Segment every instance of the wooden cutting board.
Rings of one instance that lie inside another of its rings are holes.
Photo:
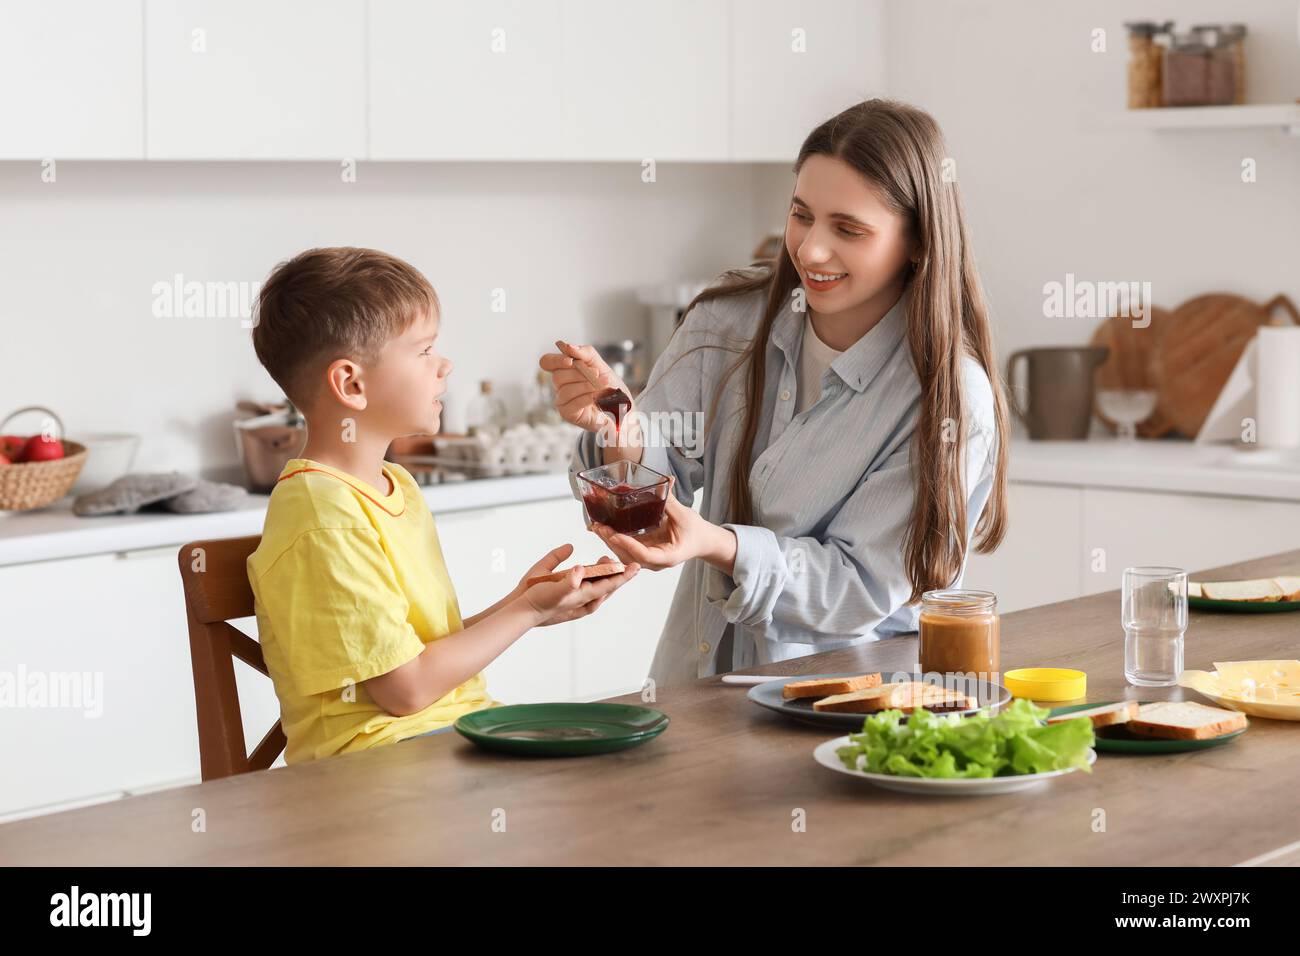
[[[1262,306],[1242,297],[1226,293],[1210,293],[1189,300],[1174,310],[1169,327],[1157,340],[1150,368],[1160,393],[1160,407],[1179,433],[1192,439],[1196,436],[1245,349],[1261,325],[1269,324],[1272,312],[1280,305],[1298,318],[1294,305],[1282,294]]]
[[[1109,356],[1096,370],[1094,375],[1094,412],[1100,421],[1113,432],[1117,430],[1115,422],[1102,414],[1095,393],[1101,389],[1141,389],[1158,387],[1151,367],[1158,340],[1171,326],[1171,312],[1152,305],[1149,326],[1135,329],[1130,316],[1114,316],[1103,321],[1094,332],[1090,344],[1109,348]],[[1136,426],[1137,435],[1147,438],[1159,437],[1171,432],[1175,426],[1160,402],[1150,417]]]

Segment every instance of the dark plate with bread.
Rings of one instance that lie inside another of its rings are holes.
[[[1011,693],[1000,684],[960,675],[920,675],[903,672],[849,672],[833,674],[806,675],[769,681],[751,687],[747,695],[749,700],[764,708],[802,722],[824,727],[860,730],[867,715],[889,709],[897,709],[906,714],[920,706],[933,713],[968,715],[991,705],[995,712],[1010,703]]]
[[[1204,749],[1226,744],[1246,732],[1248,721],[1244,713],[1187,701],[1140,702],[1135,699],[1103,703],[1089,703],[1059,707],[1051,710],[1048,723],[1085,716],[1093,722],[1095,739],[1094,748],[1100,752],[1148,755],[1175,753]]]

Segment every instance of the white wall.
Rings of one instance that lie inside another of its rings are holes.
[[[343,184],[338,166],[326,163],[62,163],[55,183],[43,183],[36,163],[0,163],[0,416],[21,405],[46,404],[64,416],[70,438],[80,431],[132,430],[145,436],[136,468],[220,471],[237,462],[230,426],[236,399],[280,396],[255,359],[248,332],[237,319],[154,318],[152,286],[181,272],[187,280],[261,282],[276,262],[312,245],[350,244],[379,247],[410,260],[432,280],[444,304],[444,349],[456,364],[452,400],[469,401],[480,378],[492,378],[510,401],[535,372],[537,356],[559,337],[587,342],[638,334],[645,315],[632,294],[638,284],[710,275],[746,261],[760,231],[753,212],[755,166],[659,163],[656,183],[642,184],[640,164],[361,164],[356,184]],[[490,312],[490,295],[498,286],[507,290],[507,313]]]
[[[1263,301],[1282,291],[1300,301],[1300,139],[1273,130],[1158,133],[1106,127],[1094,117],[1124,110],[1127,51],[1125,20],[1173,19],[1184,29],[1197,22],[1242,21],[1248,25],[1248,97],[1251,102],[1291,102],[1300,96],[1300,52],[1296,0],[1169,0],[1064,2],[1057,0],[890,0],[887,85],[892,95],[927,109],[940,122],[954,157],[981,273],[991,302],[1000,362],[1018,347],[1086,343],[1098,320],[1043,317],[1043,285],[1073,272],[1079,279],[1151,281],[1155,304],[1170,308],[1202,292],[1229,291]],[[769,165],[759,186],[761,222],[780,225],[793,181],[788,170]],[[1107,29],[1107,53],[1094,55],[1088,47],[1094,27]],[[1258,182],[1247,185],[1239,177],[1244,156],[1257,160]]]

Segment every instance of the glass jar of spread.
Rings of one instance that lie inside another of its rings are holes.
[[[922,596],[919,620],[919,660],[921,673],[956,673],[976,675],[985,680],[997,681],[1000,670],[999,619],[996,608],[996,594],[987,591],[952,589],[926,591]]]
[[[1128,62],[1127,101],[1128,109],[1162,107],[1162,81],[1161,76],[1163,52],[1157,40],[1172,24],[1164,25],[1148,21],[1126,22],[1129,33],[1129,58]]]

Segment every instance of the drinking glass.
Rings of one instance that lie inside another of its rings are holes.
[[[1187,624],[1187,574],[1185,570],[1171,567],[1132,567],[1124,569],[1122,584],[1122,622],[1125,632],[1125,678],[1135,686],[1170,686],[1175,684],[1183,668],[1184,636]]]

